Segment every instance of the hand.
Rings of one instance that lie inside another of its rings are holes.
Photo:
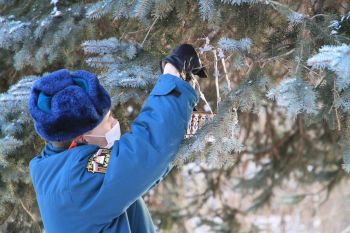
[[[169,55],[164,58],[160,61],[160,66],[162,73],[166,63],[171,63],[179,72],[181,76],[186,76],[181,78],[185,79],[187,81],[188,81],[192,79],[191,74],[197,75],[202,78],[206,78],[207,77],[206,70],[202,65],[197,53],[192,45],[188,44],[183,44],[178,47]]]

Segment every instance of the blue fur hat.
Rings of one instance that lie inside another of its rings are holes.
[[[64,141],[72,139],[96,127],[102,120],[105,115],[111,107],[111,100],[107,91],[100,85],[99,81],[95,75],[89,72],[83,70],[79,70],[71,74],[67,69],[60,69],[49,74],[34,82],[29,101],[29,111],[34,121],[34,125],[37,132],[41,137],[49,141]]]

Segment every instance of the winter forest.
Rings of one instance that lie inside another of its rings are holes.
[[[350,154],[350,2],[345,0],[134,0],[25,0],[0,0],[0,232],[45,232],[28,171],[28,163],[47,143],[37,135],[27,109],[27,103],[32,83],[46,73],[63,68],[71,70],[85,69],[95,74],[112,97],[113,115],[120,121],[122,133],[127,131],[160,74],[159,61],[183,42],[194,45],[209,75],[207,79],[197,79],[196,91],[200,99],[196,109],[200,112],[205,112],[211,117],[199,126],[194,135],[185,138],[173,162],[174,168],[163,181],[143,196],[158,232],[166,233],[307,232],[350,232],[350,192],[347,188],[349,184]]]

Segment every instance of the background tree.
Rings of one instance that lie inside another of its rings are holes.
[[[180,1],[174,0],[135,0],[74,1],[64,0],[40,1],[36,0],[20,1],[0,0],[0,143],[0,223],[4,232],[41,232],[43,228],[28,172],[28,161],[41,150],[45,143],[36,135],[27,110],[27,101],[31,84],[44,74],[60,68],[89,70],[97,74],[112,96],[114,114],[121,121],[122,131],[129,130],[128,126],[137,114],[142,104],[159,75],[159,60],[181,43],[187,42],[195,45],[210,75],[208,79],[199,81],[201,99],[197,110],[216,113],[215,117],[192,136],[184,141],[176,158],[173,162],[179,168],[172,171],[167,180],[145,196],[158,227],[163,232],[189,232],[189,220],[194,228],[216,232],[238,232],[245,227],[242,220],[251,212],[275,203],[277,193],[284,202],[297,203],[315,196],[325,198],[342,179],[347,177],[345,172],[350,170],[348,113],[350,108],[349,86],[350,82],[349,27],[348,1],[307,0],[219,0]],[[249,231],[260,231],[253,225]]]

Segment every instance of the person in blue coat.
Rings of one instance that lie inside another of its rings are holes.
[[[140,112],[131,125],[131,130],[120,136],[119,122],[111,116],[111,98],[93,73],[81,70],[72,73],[65,69],[58,70],[47,75],[36,81],[33,85],[29,102],[29,111],[33,119],[36,132],[48,142],[40,153],[31,160],[29,165],[30,173],[45,230],[48,233],[84,233],[93,232],[134,233],[154,233],[155,228],[148,210],[142,198],[147,191],[162,180],[171,169],[171,162],[177,152],[185,134],[192,111],[198,100],[196,92],[183,75],[192,72],[203,78],[204,74],[195,50],[191,45],[183,44],[161,61],[161,68],[163,72],[144,103]]]

